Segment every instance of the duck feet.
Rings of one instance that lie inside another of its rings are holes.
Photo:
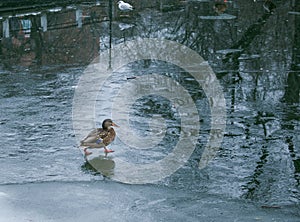
[[[105,154],[106,153],[111,153],[115,151],[108,149],[104,149]]]
[[[92,154],[93,153],[87,150],[89,148],[87,147],[85,148],[84,149],[84,155],[87,156]]]

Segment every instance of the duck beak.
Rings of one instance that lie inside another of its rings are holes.
[[[117,124],[113,123],[112,122],[112,126],[117,127],[119,127]]]

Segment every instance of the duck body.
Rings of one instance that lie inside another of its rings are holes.
[[[113,142],[116,136],[116,132],[113,128],[113,126],[119,127],[110,119],[105,119],[102,124],[102,128],[97,128],[91,131],[80,143],[81,146],[84,147],[84,152],[86,156],[92,154],[91,152],[87,151],[87,149],[102,148],[104,148],[105,153],[114,152],[111,150],[109,150],[105,147],[107,146],[112,142]]]
[[[81,145],[84,146],[89,145],[87,146],[92,146],[96,148],[107,146],[112,142],[114,141],[116,134],[114,129],[113,128],[105,129],[101,128],[97,128],[95,129],[89,133],[85,139],[81,141]],[[92,144],[94,145],[91,145]]]

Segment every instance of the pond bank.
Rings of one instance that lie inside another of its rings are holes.
[[[280,208],[270,208],[246,201],[242,200],[228,199],[223,196],[203,194],[194,196],[192,192],[186,191],[178,191],[170,188],[154,186],[134,185],[125,185],[107,181],[99,181],[95,182],[71,182],[73,183],[59,182],[33,183],[18,185],[0,185],[0,221],[10,222],[19,221],[65,221],[128,221],[132,222],[137,221],[231,221],[262,221],[266,222],[271,221],[299,221],[299,205],[280,206]]]

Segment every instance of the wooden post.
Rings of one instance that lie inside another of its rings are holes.
[[[47,31],[47,15],[45,14],[44,13],[41,17],[41,23],[42,31],[45,32]]]
[[[9,30],[10,32],[9,27],[9,18],[8,18],[4,20],[3,23],[3,37],[5,38],[9,38],[10,37],[10,33]]]
[[[76,12],[76,18],[77,26],[78,28],[82,28],[82,9],[77,9]]]
[[[111,63],[112,62],[111,59],[112,59],[111,56],[112,38],[112,27],[113,11],[113,0],[109,0],[109,8],[108,6],[109,14],[109,60],[108,69],[111,69],[112,68]]]

